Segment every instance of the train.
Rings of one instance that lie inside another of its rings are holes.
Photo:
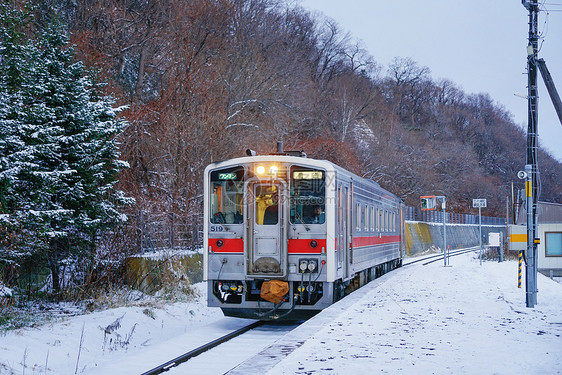
[[[378,183],[361,177],[329,161],[309,158],[301,151],[285,151],[279,145],[276,153],[261,155],[247,149],[246,156],[213,163],[206,167],[204,174],[204,279],[207,283],[208,306],[221,308],[225,316],[266,320],[300,320],[309,318],[343,298],[347,294],[386,272],[401,266],[404,253],[404,203],[399,197],[380,187]]]

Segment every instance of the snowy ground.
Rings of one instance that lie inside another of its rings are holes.
[[[426,266],[417,265],[404,268],[384,276],[356,303],[310,338],[305,344],[272,369],[268,374],[325,374],[364,373],[368,368],[371,373],[407,374],[559,374],[562,370],[562,285],[541,275],[538,281],[538,305],[533,309],[525,308],[525,289],[516,287],[516,262],[484,262],[481,267],[473,254],[451,258],[451,267],[445,267],[439,262]]]
[[[525,308],[525,289],[516,286],[517,262],[484,262],[482,266],[473,254],[451,258],[451,267],[444,267],[440,261],[423,267],[420,263],[391,272],[354,293],[343,311],[337,304],[305,323],[287,336],[306,341],[279,363],[270,363],[266,374],[358,374],[362,373],[415,374],[558,374],[562,372],[562,285],[539,274],[538,305],[533,309]],[[149,362],[161,357],[166,360],[211,336],[247,322],[238,319],[224,318],[220,310],[207,308],[203,297],[193,302],[170,305],[165,309],[135,307],[115,309],[67,319],[63,322],[9,332],[0,337],[0,374],[75,374],[107,374],[111,373],[138,374],[151,368]],[[215,373],[210,370],[197,372],[202,375]],[[222,355],[229,356],[228,351],[221,351]]]
[[[38,327],[21,329],[0,333],[0,374],[83,374],[116,362],[124,362],[127,357],[182,336],[207,325],[225,318],[220,310],[208,308],[204,297],[199,297],[192,302],[171,304],[161,308],[146,306],[124,307],[69,318],[65,318],[62,322],[53,323]],[[205,285],[202,283],[195,285],[200,295],[204,295]],[[123,374],[136,373],[123,370]]]

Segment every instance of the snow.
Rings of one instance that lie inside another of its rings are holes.
[[[261,350],[262,366],[255,366],[249,373],[270,374],[353,374],[357,373],[420,374],[514,374],[556,374],[562,372],[562,285],[540,274],[538,280],[538,305],[534,308],[525,308],[525,287],[517,289],[517,261],[500,262],[484,261],[481,267],[476,253],[451,258],[451,267],[444,267],[440,261],[424,266],[420,262],[394,271],[370,283],[276,341],[270,349],[251,347],[254,354]],[[248,324],[247,320],[223,317],[219,309],[206,307],[204,283],[196,285],[202,295],[191,301],[158,307],[140,306],[125,307],[68,318],[41,326],[5,332],[0,335],[0,374],[69,374],[80,373],[93,375],[115,373],[139,374],[230,330]],[[237,356],[235,351],[221,350],[213,356],[220,355],[222,359]],[[266,355],[276,347],[283,354],[274,362]],[[211,359],[208,371],[196,371],[201,374],[225,373],[212,371]],[[245,363],[259,362],[260,353]],[[178,367],[174,373],[183,373]],[[238,372],[243,373],[241,364]]]
[[[426,266],[414,265],[397,270],[367,285],[360,299],[322,327],[303,345],[271,370],[267,374],[335,374],[372,372],[394,374],[510,374],[515,373],[538,374],[557,374],[562,370],[562,285],[541,275],[538,280],[538,305],[532,309],[525,307],[525,288],[517,289],[517,262],[484,262],[481,267],[475,253],[451,258],[451,267],[444,267],[438,262]]]
[[[0,297],[11,297],[13,293],[12,289],[9,288],[5,286],[1,283],[0,284]]]

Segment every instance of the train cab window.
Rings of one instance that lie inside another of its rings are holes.
[[[279,220],[279,194],[275,185],[261,185],[256,187],[255,196],[256,201],[255,208],[256,211],[254,215],[256,219],[256,223],[260,225],[277,225]]]
[[[241,167],[212,171],[210,178],[211,197],[210,202],[210,219],[212,224],[241,224],[243,221],[243,205],[244,169]]]
[[[290,192],[290,220],[292,224],[321,224],[325,223],[325,171],[298,166],[292,166],[290,169],[291,173]]]

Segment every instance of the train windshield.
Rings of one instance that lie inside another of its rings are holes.
[[[290,200],[291,204],[290,213],[290,219],[292,224],[323,224],[325,221],[325,171],[301,167],[299,166],[292,166],[291,171]]]
[[[243,207],[244,171],[243,167],[237,167],[211,171],[211,179],[210,183],[211,187],[210,213],[211,223],[216,224],[241,224],[243,221]]]

